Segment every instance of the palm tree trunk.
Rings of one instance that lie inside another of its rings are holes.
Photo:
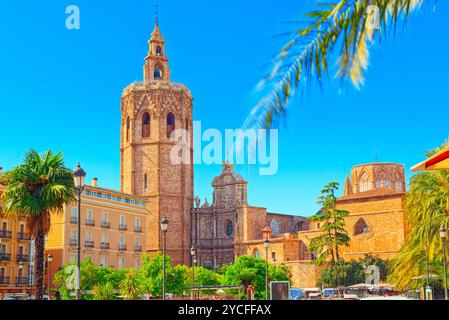
[[[35,254],[35,266],[36,288],[36,300],[42,300],[44,290],[43,286],[44,282],[43,276],[44,268],[44,253],[45,247],[44,249],[45,242],[44,244],[45,236],[43,230],[40,228],[36,235],[35,243],[36,247]]]

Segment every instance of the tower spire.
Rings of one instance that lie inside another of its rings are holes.
[[[155,25],[158,26],[159,24],[159,7],[157,2],[155,5]]]

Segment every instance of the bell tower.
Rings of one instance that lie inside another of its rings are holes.
[[[149,50],[144,67],[144,81],[132,83],[122,92],[121,111],[121,191],[140,196],[145,200],[149,214],[146,252],[151,255],[162,251],[162,234],[160,230],[160,223],[163,217],[167,217],[169,221],[167,236],[167,254],[171,256],[173,263],[189,264],[191,210],[193,206],[193,155],[192,96],[188,88],[181,84],[170,82],[170,72],[165,51],[165,43],[157,23],[149,41]],[[184,161],[173,161],[173,154],[178,154],[179,141],[175,133],[180,131],[185,132],[189,142],[182,150]]]

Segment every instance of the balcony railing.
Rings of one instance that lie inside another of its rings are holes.
[[[127,248],[126,244],[119,244],[119,248],[118,246],[119,251],[126,251],[127,249]]]
[[[19,232],[17,235],[18,240],[31,240],[31,235],[29,233]]]
[[[94,248],[94,241],[90,241],[86,240],[85,242],[85,246],[88,248]]]
[[[70,239],[70,246],[77,246],[78,244],[78,243],[77,239]]]
[[[140,246],[134,246],[134,252],[142,252],[142,247]]]
[[[102,221],[101,226],[103,228],[110,228],[110,223],[106,221]]]
[[[137,232],[141,233],[142,231],[142,227],[140,226],[135,226],[134,229],[135,232]]]
[[[119,230],[122,231],[126,231],[127,229],[127,225],[125,224],[120,224],[119,226]]]
[[[102,242],[101,245],[101,249],[110,249],[110,243]]]
[[[0,285],[6,285],[10,284],[10,277],[2,276],[0,278]]]
[[[0,261],[11,261],[11,254],[5,253],[0,253]]]
[[[24,262],[24,263],[29,261],[29,255],[23,254],[17,254],[16,258],[16,262],[21,263],[19,262]]]
[[[85,225],[88,226],[95,226],[95,221],[91,219],[90,220],[86,220]]]
[[[71,217],[70,222],[72,224],[78,224],[78,219],[74,217]]]
[[[27,277],[16,277],[16,285],[20,286],[23,285],[28,285],[29,283],[29,278]]]
[[[4,230],[0,230],[0,238],[7,239],[11,239],[12,237],[12,231]]]

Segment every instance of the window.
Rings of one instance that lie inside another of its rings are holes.
[[[170,113],[167,114],[167,138],[170,138],[172,133],[175,129],[175,118],[174,114],[170,112]]]
[[[108,257],[106,256],[101,256],[100,261],[100,266],[104,267],[108,267]]]
[[[25,233],[25,225],[24,224],[20,224],[19,231],[22,235],[23,234]]]
[[[89,232],[86,232],[86,242],[92,242],[93,240],[93,235],[91,231],[87,231]]]
[[[368,180],[369,178],[366,172],[362,172],[364,173],[360,176],[359,183],[359,192],[369,191],[371,188],[371,184],[369,180]]]
[[[8,226],[7,222],[4,221],[2,224],[2,229],[3,231],[7,231],[8,230]]]
[[[134,263],[133,265],[135,269],[139,269],[140,267],[140,260],[138,259],[134,259]]]
[[[125,238],[122,234],[119,239],[119,244],[122,246],[124,246],[126,242],[125,239]]]
[[[156,80],[160,80],[162,77],[162,73],[161,68],[160,70],[158,66],[157,68],[154,69],[154,79]]]
[[[354,236],[367,234],[369,230],[369,227],[365,220],[362,218],[360,218],[356,223],[354,227]]]
[[[140,217],[136,217],[135,220],[135,232],[141,232],[142,230],[141,224],[141,220]]]
[[[140,239],[141,238],[137,237],[134,239],[134,243],[135,247],[139,247],[140,245]]]
[[[69,254],[69,262],[72,262],[77,261],[77,255],[75,254]]]
[[[146,174],[144,174],[144,191],[148,191],[148,175]]]
[[[145,112],[142,117],[142,137],[150,137],[150,114],[147,112]]]
[[[121,257],[120,257],[118,261],[118,268],[120,269],[124,269],[125,267],[125,258]]]
[[[121,220],[119,220],[120,222],[120,227],[125,227],[126,225],[126,217],[123,215],[121,215],[119,219]]]
[[[86,215],[86,224],[91,225],[93,222],[93,214],[92,210],[88,209],[90,210],[87,210]]]
[[[270,223],[270,227],[272,231],[273,236],[274,235],[278,235],[280,232],[280,227],[279,223],[276,219],[272,219]]]
[[[6,244],[1,244],[0,247],[0,253],[4,254],[8,251],[6,249]]]
[[[277,253],[273,252],[271,254],[272,261],[275,262],[276,260],[276,254]]]
[[[255,248],[252,253],[253,256],[257,258],[261,258],[261,254],[257,248]]]
[[[126,120],[126,142],[129,142],[130,136],[130,120],[129,115]]]
[[[229,220],[227,220],[226,223],[225,228],[226,228],[225,230],[226,236],[230,237],[233,233],[233,223]]]
[[[160,56],[162,54],[162,50],[161,46],[157,46],[156,51],[156,56]]]
[[[70,235],[70,239],[72,243],[72,241],[76,242],[77,240],[77,231],[76,229],[72,229]]]
[[[77,223],[78,217],[78,209],[75,207],[73,207],[71,211],[71,222]]]
[[[102,233],[102,243],[106,244],[107,242],[108,244],[108,234],[106,233]]]
[[[102,224],[104,225],[108,224],[108,214],[105,212],[103,212],[102,215]]]

